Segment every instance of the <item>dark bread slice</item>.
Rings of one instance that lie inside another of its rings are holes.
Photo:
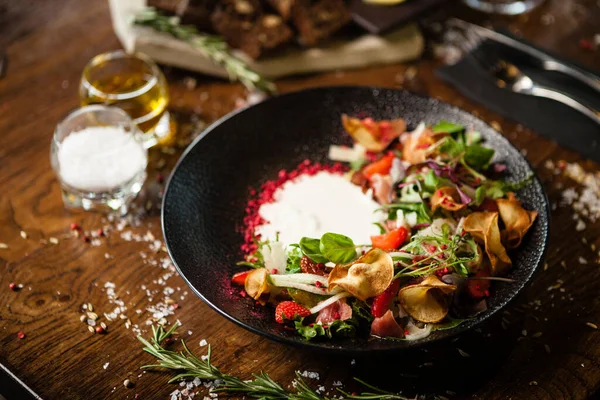
[[[179,3],[176,9],[176,13],[180,18],[183,25],[195,25],[200,32],[214,32],[211,20],[211,16],[219,0],[179,0]]]
[[[295,0],[266,0],[279,14],[286,22],[291,18],[292,12],[293,7]]]
[[[314,46],[319,42],[329,37],[348,23],[351,19],[351,14],[347,6],[343,0],[295,0],[292,10],[292,19],[294,26],[299,30],[299,41],[302,46]]]
[[[216,7],[211,19],[215,31],[222,36],[232,47],[240,49],[254,59],[259,58],[263,53],[278,47],[292,38],[292,31],[283,21],[281,17],[273,14],[264,14],[261,3],[257,0],[221,0]]]

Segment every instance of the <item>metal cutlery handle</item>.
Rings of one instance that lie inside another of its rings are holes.
[[[564,74],[576,79],[593,88],[600,92],[600,78],[588,73],[554,60],[543,60],[543,66],[545,70],[556,71]]]
[[[537,85],[533,85],[528,91],[532,95],[545,98],[551,99],[562,103],[582,113],[592,119],[597,123],[600,124],[600,112],[579,102],[565,94],[542,86]],[[525,91],[520,92],[525,94]]]

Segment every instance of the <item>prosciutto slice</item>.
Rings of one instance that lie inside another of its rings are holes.
[[[352,317],[352,309],[344,300],[340,300],[326,307],[320,311],[316,319],[316,323],[321,323],[325,325],[330,323],[336,320],[344,320],[348,319]]]
[[[404,331],[401,326],[397,323],[391,310],[388,310],[382,317],[374,319],[371,326],[371,334],[380,337],[389,337],[404,338]]]

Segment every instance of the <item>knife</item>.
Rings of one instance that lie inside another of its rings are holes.
[[[510,37],[490,29],[485,28],[456,18],[451,18],[449,21],[451,25],[467,30],[471,29],[487,39],[500,43],[529,55],[539,61],[543,69],[549,71],[554,71],[562,73],[580,81],[600,93],[600,77],[576,67],[565,64],[559,61],[545,53],[520,42]]]

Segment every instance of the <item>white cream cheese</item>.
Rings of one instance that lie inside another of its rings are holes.
[[[379,234],[379,229],[372,223],[384,220],[384,214],[374,211],[381,206],[368,195],[363,193],[361,189],[347,180],[341,175],[322,171],[313,176],[303,175],[292,181],[285,182],[274,194],[275,202],[263,204],[259,210],[259,215],[268,222],[255,228],[255,234],[260,234],[263,239],[275,240],[278,231],[279,240],[286,244],[298,243],[302,237],[320,238],[324,233],[330,232],[342,234],[351,238],[355,244],[370,244],[370,236]]]

